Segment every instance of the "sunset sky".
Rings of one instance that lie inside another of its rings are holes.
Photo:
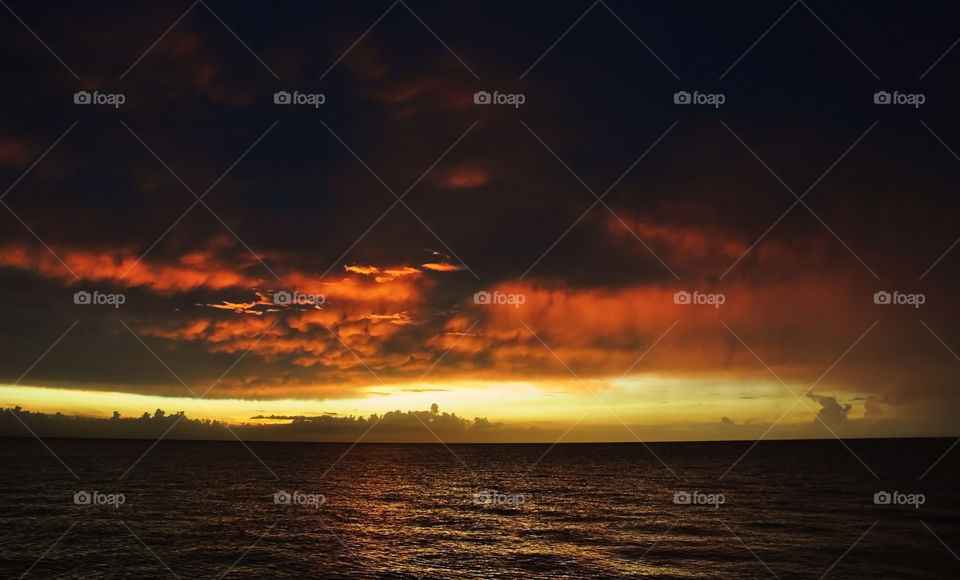
[[[658,9],[633,3],[567,4],[547,13],[504,2],[431,5],[378,3],[268,11],[254,3],[160,5],[130,12],[122,2],[57,11],[21,1],[15,18],[0,18],[2,86],[0,95],[0,406],[103,417],[165,410],[238,423],[259,415],[364,415],[430,408],[560,435],[576,440],[649,440],[787,437],[958,435],[960,353],[958,213],[960,49],[952,50],[960,7],[941,6],[942,14],[891,8],[868,20],[825,4],[815,17],[800,4],[777,21],[789,3],[743,13],[708,2]],[[73,103],[80,90],[124,94],[121,106]],[[874,104],[876,91],[926,95],[921,106]],[[674,104],[677,91],[725,95],[721,106]],[[323,105],[274,104],[276,91],[325,95]],[[476,91],[525,96],[521,105],[474,103]],[[79,292],[123,295],[123,304],[75,304]],[[722,295],[722,304],[675,304],[677,292]],[[879,291],[922,296],[922,304],[875,304]],[[319,305],[278,303],[278,291],[321,297]],[[511,297],[509,304],[476,303],[480,291]]]

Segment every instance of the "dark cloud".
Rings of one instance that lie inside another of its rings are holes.
[[[848,420],[848,415],[852,407],[849,403],[841,405],[835,397],[822,396],[811,393],[806,395],[820,404],[821,408],[817,415],[824,424],[830,427],[834,427],[844,423]]]
[[[466,419],[449,412],[442,412],[434,404],[429,411],[391,411],[382,415],[338,417],[333,414],[318,416],[258,416],[250,419],[270,421],[232,425],[219,421],[191,419],[182,412],[168,413],[161,409],[144,413],[139,417],[124,417],[115,412],[110,419],[92,417],[37,413],[17,408],[0,410],[0,436],[83,437],[91,438],[174,439],[212,439],[233,440],[235,434],[246,440],[288,440],[356,441],[362,437],[368,441],[434,441],[435,434],[446,440],[497,440],[503,438],[503,425],[483,418]]]

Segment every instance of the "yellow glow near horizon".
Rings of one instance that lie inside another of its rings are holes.
[[[169,413],[184,411],[190,418],[215,419],[232,423],[259,422],[250,418],[257,415],[359,415],[382,414],[389,411],[426,410],[435,402],[442,412],[451,412],[468,419],[481,417],[518,426],[571,423],[578,420],[597,425],[617,425],[621,422],[651,425],[674,425],[680,423],[715,423],[725,416],[739,423],[762,423],[775,421],[794,399],[782,386],[768,381],[726,381],[640,375],[616,380],[593,380],[587,383],[592,393],[576,380],[561,380],[530,382],[467,381],[458,383],[385,386],[377,385],[363,389],[365,396],[346,399],[278,399],[262,400],[173,397],[117,392],[22,386],[7,387],[2,396],[2,405],[9,407],[17,405],[29,411],[108,418],[115,410],[128,417],[136,417],[159,408]],[[810,421],[811,411],[798,403],[784,419],[784,423]],[[863,410],[855,409],[850,418],[861,415]],[[807,401],[811,409],[818,408],[814,401]]]

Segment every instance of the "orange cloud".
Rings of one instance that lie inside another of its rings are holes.
[[[487,184],[490,180],[487,172],[479,168],[463,167],[457,167],[449,170],[438,172],[440,184],[441,186],[454,189],[472,189]]]
[[[376,277],[375,280],[380,283],[392,281],[397,278],[419,274],[420,270],[419,269],[407,266],[394,268],[384,270],[382,275]]]
[[[734,283],[711,286],[679,282],[674,285],[640,285],[614,289],[576,288],[549,282],[502,283],[496,290],[504,294],[524,294],[525,300],[518,308],[507,304],[475,304],[469,298],[461,314],[449,319],[440,333],[426,341],[428,346],[440,351],[452,348],[452,356],[461,355],[458,372],[478,378],[535,378],[547,376],[570,376],[570,370],[585,379],[618,376],[629,369],[645,350],[664,337],[634,371],[679,375],[726,374],[734,376],[768,376],[768,372],[723,324],[733,329],[759,356],[784,376],[814,380],[871,322],[866,303],[856,301],[858,290],[838,295],[837,284],[860,289],[861,296],[870,296],[854,276],[825,280],[779,281],[746,286]],[[718,308],[708,305],[674,304],[674,292],[724,293],[725,303]],[[811,311],[834,328],[854,329],[843,333],[828,333],[810,322]],[[473,321],[480,322],[468,332]]]
[[[346,271],[368,276],[375,275],[375,281],[381,283],[391,281],[397,278],[419,274],[420,270],[410,266],[401,266],[382,269],[375,266],[362,266],[353,265],[344,267]]]
[[[463,266],[451,264],[444,262],[439,263],[426,263],[421,265],[424,269],[441,272],[449,272],[460,271],[465,269]]]
[[[69,284],[74,282],[73,272],[82,280],[108,283],[126,287],[145,286],[158,293],[167,294],[200,288],[217,289],[254,286],[258,279],[246,275],[218,259],[211,253],[197,252],[183,257],[179,262],[165,264],[146,262],[138,262],[135,254],[128,250],[99,251],[79,250],[58,248],[54,250],[63,262],[42,247],[13,244],[0,248],[0,267],[12,267],[32,272],[44,277],[62,280]]]
[[[261,315],[264,313],[259,310],[254,310],[254,307],[265,302],[259,301],[238,303],[226,301],[220,304],[207,304],[207,306],[217,309],[232,311],[241,314]]]

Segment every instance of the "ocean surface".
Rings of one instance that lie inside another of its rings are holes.
[[[946,439],[761,442],[746,455],[750,442],[706,443],[517,445],[319,444],[112,440],[46,440],[49,450],[35,439],[0,439],[0,576],[50,578],[140,577],[342,578],[960,578],[960,445],[937,462],[955,441]]]

